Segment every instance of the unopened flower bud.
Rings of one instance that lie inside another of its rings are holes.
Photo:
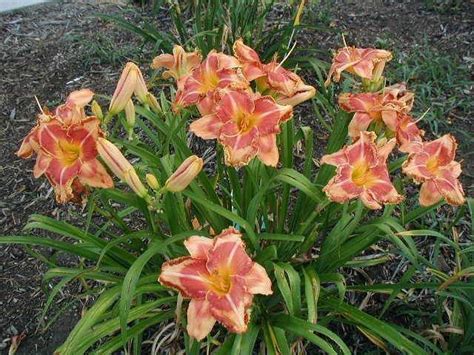
[[[111,142],[103,138],[98,138],[97,149],[100,156],[105,163],[116,176],[121,180],[127,183],[134,192],[139,196],[144,198],[149,194],[146,188],[140,180],[135,170],[128,160],[123,155],[119,149]]]
[[[193,156],[188,157],[168,179],[165,185],[166,190],[173,192],[179,192],[184,190],[194,179],[199,173],[202,169],[203,165],[203,160],[194,154]]]
[[[124,175],[124,180],[137,195],[143,198],[144,198],[148,195],[148,191],[141,181],[136,172],[133,168],[127,171]]]
[[[103,117],[103,112],[101,108],[101,107],[96,100],[93,100],[91,104],[91,108],[94,116],[98,118],[98,119],[102,121],[104,116]]]
[[[134,126],[135,126],[136,118],[135,107],[131,99],[130,99],[125,107],[125,111],[126,121],[127,122],[126,127],[128,132],[129,138],[130,139],[132,139],[132,135]]]
[[[147,96],[147,103],[154,112],[157,113],[161,112],[161,108],[158,102],[158,101],[154,95],[150,93],[148,93]]]
[[[145,104],[147,91],[146,85],[140,70],[134,63],[130,62],[126,64],[126,65],[122,73],[109,106],[109,114],[114,115],[123,110],[134,93],[140,101]]]
[[[155,190],[159,190],[160,189],[160,185],[156,177],[152,174],[146,174],[146,180],[148,185],[149,185],[151,189]]]

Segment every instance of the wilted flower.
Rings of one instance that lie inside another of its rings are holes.
[[[119,149],[111,142],[103,138],[98,138],[98,151],[101,158],[113,173],[121,180],[128,184],[133,191],[140,197],[145,198],[148,196],[148,191],[141,181],[132,165],[130,163],[123,155]]]
[[[134,93],[142,103],[146,103],[148,91],[140,69],[133,62],[128,62],[125,67],[118,82],[110,103],[109,110],[109,115],[114,115],[123,110]]]
[[[421,140],[422,132],[417,129],[415,121],[408,128],[407,114],[412,109],[414,97],[413,93],[406,91],[404,84],[399,84],[395,86],[388,87],[381,93],[362,93],[356,94],[346,93],[339,95],[339,104],[342,109],[348,112],[355,112],[348,128],[350,136],[354,139],[358,138],[361,132],[367,130],[371,123],[382,124],[402,139],[399,144],[407,144],[406,139],[417,140]],[[397,131],[402,130],[402,132]]]
[[[167,180],[165,184],[165,189],[171,192],[179,192],[184,190],[195,178],[199,174],[202,169],[203,165],[203,160],[196,155],[192,155],[183,161],[183,162],[178,168]]]
[[[184,82],[182,88],[177,91],[174,106],[175,110],[179,110],[179,108],[197,104],[199,109],[200,101],[212,100],[212,96],[217,89],[221,89],[230,86],[237,88],[246,88],[249,84],[243,77],[239,75],[235,69],[241,65],[236,58],[224,54],[211,51],[206,58],[192,73]]]
[[[339,82],[342,71],[347,71],[362,78],[370,80],[375,80],[380,77],[386,62],[390,61],[393,58],[391,52],[384,50],[369,48],[344,47],[344,48],[339,49],[334,58],[325,85],[326,86],[330,85],[331,79],[335,82]]]
[[[187,313],[187,330],[189,335],[199,340],[203,339],[212,329],[216,321],[220,322],[230,331],[236,333],[244,333],[247,329],[254,294],[272,295],[271,282],[266,271],[262,266],[252,261],[245,250],[245,246],[238,231],[233,228],[228,228],[213,239],[196,236],[191,237],[183,243],[191,255],[171,260],[163,264],[159,280],[161,284],[171,287],[179,291],[183,297],[191,299]]]
[[[395,131],[396,133],[396,138],[399,145],[399,151],[407,153],[411,153],[414,145],[417,145],[422,142],[422,137],[425,132],[417,127],[416,123],[410,115],[400,115],[399,119],[398,119]]]
[[[87,192],[86,186],[104,188],[113,188],[113,181],[97,158],[96,140],[103,134],[99,127],[100,121],[94,117],[89,117],[78,123],[74,123],[66,126],[54,118],[47,122],[40,122],[26,138],[17,154],[21,157],[28,157],[35,151],[37,155],[34,171],[35,179],[45,174],[55,191],[56,199],[60,204],[72,200],[79,201]]]
[[[294,106],[313,97],[316,92],[315,88],[309,85],[306,85],[298,75],[282,67],[282,65],[274,60],[267,64],[262,63],[257,53],[251,48],[245,45],[241,38],[234,43],[234,53],[242,65],[242,71],[245,77],[249,81],[256,80],[258,90],[263,94],[267,94],[273,96],[278,104],[285,105],[290,105]]]
[[[444,197],[449,204],[454,205],[462,205],[465,201],[464,194],[462,186],[458,179],[462,171],[459,162],[454,161],[457,145],[455,138],[451,135],[447,134],[436,140],[414,144],[413,151],[403,165],[403,172],[414,179],[417,183],[422,183],[419,199],[421,206],[429,206],[438,202]]]
[[[93,98],[94,94],[90,89],[83,89],[74,91],[66,98],[66,103],[61,105],[57,107],[54,113],[55,118],[59,121],[64,125],[69,125],[81,122],[82,120],[86,119],[84,108]]]
[[[163,67],[169,69],[163,72],[162,77],[165,79],[172,77],[177,81],[178,89],[182,89],[185,80],[192,72],[196,68],[200,65],[202,58],[201,54],[197,51],[188,53],[180,45],[175,45],[173,48],[173,54],[162,54],[154,58],[151,66],[154,70]]]
[[[378,209],[382,207],[382,204],[396,204],[403,200],[403,196],[399,195],[391,182],[386,164],[386,160],[396,143],[394,139],[380,145],[375,144],[376,135],[372,132],[361,132],[360,139],[353,144],[345,147],[335,153],[323,156],[320,163],[333,165],[337,167],[336,174],[323,189],[331,200],[339,203],[343,203],[354,198],[360,198],[364,204],[371,209]]]
[[[218,139],[224,148],[226,164],[234,166],[246,165],[256,155],[265,165],[276,166],[279,159],[278,148],[276,144],[276,136],[280,131],[280,123],[290,119],[292,115],[292,106],[288,105],[284,106],[277,104],[271,96],[262,96],[241,90],[223,90],[219,101],[216,106],[215,112],[207,115],[193,122],[190,126],[190,130],[198,136],[204,139]]]

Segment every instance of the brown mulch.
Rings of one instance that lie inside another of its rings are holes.
[[[38,213],[69,221],[82,212],[77,206],[56,206],[49,184],[43,179],[35,180],[32,176],[33,162],[20,160],[14,154],[22,139],[32,126],[38,109],[33,95],[42,103],[53,107],[62,101],[71,90],[87,86],[99,93],[108,94],[112,92],[121,66],[127,59],[127,50],[120,58],[106,58],[95,45],[99,41],[103,47],[112,42],[118,51],[140,45],[139,39],[93,16],[95,13],[124,14],[131,19],[139,18],[135,8],[96,1],[68,1],[48,4],[0,15],[0,55],[2,65],[0,69],[0,113],[3,125],[0,129],[0,235],[19,235],[30,214]],[[327,1],[316,9],[321,12],[306,15],[306,20],[316,25],[325,20],[320,15],[327,12],[329,27],[343,30],[349,43],[364,46],[373,46],[378,39],[388,38],[399,53],[407,52],[427,37],[430,46],[462,60],[472,57],[472,48],[474,5],[466,1],[461,11],[441,13],[427,7],[424,1]],[[46,298],[44,291],[52,288],[42,283],[45,266],[27,253],[24,248],[16,246],[0,246],[0,347],[3,340],[24,332],[26,337],[19,349],[20,354],[50,354],[61,344],[78,319],[83,307],[81,301],[67,307],[67,312],[47,329],[39,325],[39,317]],[[342,45],[339,32],[308,32],[300,41],[303,46],[320,49],[323,56],[328,54],[328,50]],[[473,132],[472,117],[464,113],[458,121],[469,132]],[[70,299],[73,291],[63,294],[53,307],[59,309]],[[465,170],[472,172],[472,156],[465,153]],[[144,68],[151,57],[144,56],[140,62]],[[472,88],[466,88],[466,95],[472,95]],[[467,179],[467,189],[472,181]]]

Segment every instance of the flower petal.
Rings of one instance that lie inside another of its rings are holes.
[[[439,191],[445,198],[448,203],[455,206],[464,204],[465,200],[464,193],[462,186],[457,178],[461,171],[460,164],[456,162],[451,162],[449,165],[440,170],[436,179],[434,180],[435,184]]]
[[[436,185],[433,181],[430,180],[425,182],[421,185],[421,187],[419,195],[419,202],[421,206],[427,207],[435,204],[439,202],[443,197],[443,196],[439,191]]]
[[[360,137],[358,141],[351,145],[346,148],[346,156],[349,164],[352,165],[360,161],[364,161],[370,166],[376,165],[377,161],[377,152],[374,143],[377,135],[373,132],[369,132],[365,131],[360,133]]]
[[[258,294],[269,295],[273,293],[272,288],[271,289],[272,284],[264,267],[257,263],[254,263],[251,269],[248,274],[244,276],[245,284],[247,288],[247,291],[253,294]]]
[[[325,155],[321,158],[320,163],[323,164],[327,164],[335,166],[339,166],[343,164],[348,164],[348,161],[345,152],[345,148],[343,148],[338,151],[334,153]]]
[[[366,131],[373,119],[368,113],[360,112],[356,112],[353,117],[349,124],[348,129],[348,133],[351,138],[357,138],[360,136],[360,132],[365,131]]]
[[[194,259],[190,257],[181,257],[165,262],[162,266],[162,270],[158,280],[161,284],[178,290],[182,295],[184,297],[200,299],[204,299],[208,291],[208,282],[207,278],[209,274],[207,269],[205,260],[198,259]]]
[[[456,151],[457,145],[455,138],[450,134],[447,134],[433,141],[427,142],[424,145],[423,150],[429,155],[438,159],[439,165],[446,165],[454,160]]]
[[[206,299],[202,300],[192,299],[189,304],[187,312],[187,331],[189,335],[199,341],[206,337],[211,331],[216,321],[211,312],[210,304]]]
[[[198,119],[192,122],[189,127],[189,130],[199,137],[203,139],[215,139],[219,137],[222,126],[222,122],[219,119],[216,114],[209,114]]]
[[[278,147],[276,143],[276,134],[269,134],[264,136],[260,136],[257,143],[258,147],[258,151],[257,155],[260,160],[266,165],[276,167],[278,163],[279,159],[279,154]]]
[[[213,292],[209,292],[206,299],[211,303],[211,312],[215,319],[222,323],[229,331],[236,333],[242,333],[246,331],[249,320],[249,313],[248,311],[252,303],[253,295],[247,292],[243,284],[243,280],[238,276],[233,276],[231,283],[231,287],[228,293],[220,295]]]
[[[210,273],[221,268],[226,268],[230,271],[230,275],[243,275],[249,272],[253,265],[252,261],[246,252],[244,243],[242,240],[242,235],[235,229],[231,227],[224,230],[217,236],[214,239],[214,245],[212,249],[209,253],[209,257],[206,266]]]
[[[323,189],[326,194],[330,200],[340,203],[343,203],[351,199],[359,196],[363,191],[363,189],[354,183],[351,178],[352,172],[352,168],[348,165],[343,165],[338,168],[337,173],[328,183]]]
[[[206,260],[208,259],[208,255],[214,244],[213,239],[199,236],[192,236],[184,241],[184,245],[190,254],[192,258],[197,259],[201,259]]]
[[[51,161],[51,157],[41,151],[39,151],[36,160],[33,172],[35,178],[37,178],[41,176],[48,168]]]
[[[257,147],[253,145],[245,147],[241,149],[235,149],[228,146],[224,146],[224,152],[225,164],[230,166],[239,167],[243,166],[248,164],[250,160],[254,158],[258,151]]]
[[[81,183],[92,187],[105,188],[113,188],[114,184],[112,179],[100,162],[96,159],[91,159],[93,160],[86,161],[81,164],[79,174],[78,172],[78,177]]]

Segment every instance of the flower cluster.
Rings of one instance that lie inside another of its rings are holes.
[[[339,50],[335,56],[330,70],[326,85],[332,80],[339,81],[342,72],[346,71],[362,78],[366,92],[358,93],[344,93],[339,96],[339,105],[343,110],[354,114],[348,128],[348,133],[355,143],[333,154],[324,156],[320,162],[337,166],[336,174],[323,190],[331,200],[342,203],[354,198],[360,198],[368,208],[377,209],[388,203],[398,203],[404,198],[397,193],[390,180],[386,160],[388,155],[397,143],[400,152],[408,153],[408,157],[403,166],[402,171],[418,183],[422,183],[419,200],[421,206],[428,206],[436,203],[444,197],[448,203],[455,205],[464,204],[464,193],[458,178],[461,173],[460,164],[454,160],[456,148],[456,141],[450,134],[430,142],[423,141],[424,132],[418,128],[410,112],[413,106],[414,94],[408,91],[405,84],[398,84],[380,89],[383,79],[382,75],[385,64],[392,56],[390,52],[383,50],[346,47]]]
[[[81,201],[89,193],[89,187],[109,188],[113,187],[112,179],[103,166],[97,159],[98,154],[97,142],[104,134],[100,127],[100,120],[94,116],[86,116],[84,108],[92,100],[93,92],[87,89],[71,92],[65,104],[61,105],[51,112],[45,108],[37,119],[37,123],[23,141],[17,155],[22,158],[28,158],[36,153],[36,162],[33,175],[37,178],[44,174],[54,188],[57,201],[62,204],[70,200]]]
[[[163,74],[164,79],[172,77],[177,81],[177,91],[174,103],[174,110],[178,111],[184,107],[196,105],[202,117],[190,124],[190,131],[204,139],[216,139],[223,146],[226,164],[238,167],[248,164],[255,156],[268,166],[276,166],[279,160],[279,155],[276,138],[280,131],[280,124],[291,118],[293,107],[315,95],[315,88],[305,84],[298,75],[282,67],[282,64],[274,60],[266,64],[262,63],[257,53],[238,39],[234,45],[234,56],[213,51],[203,60],[198,52],[186,53],[182,47],[175,46],[172,54],[162,54],[154,59],[152,67],[156,69],[162,67],[167,69]],[[253,89],[251,82],[256,82]]]

